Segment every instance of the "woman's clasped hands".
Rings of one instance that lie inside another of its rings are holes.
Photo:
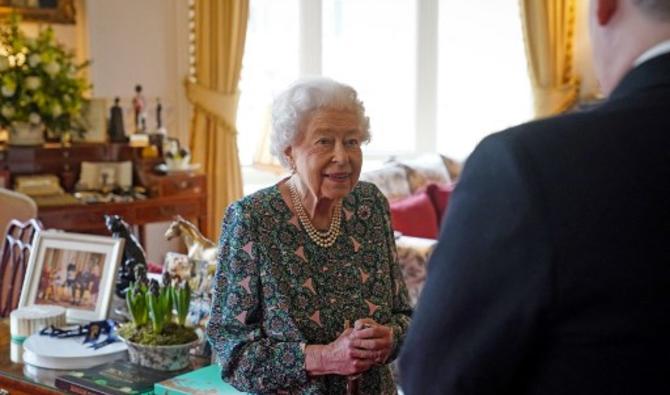
[[[308,345],[305,350],[306,354],[306,370],[312,375],[334,374],[345,375],[352,375],[364,372],[374,365],[385,363],[391,353],[394,341],[393,332],[390,327],[379,324],[371,319],[361,319],[356,321],[353,328],[348,328],[334,341],[326,345]]]

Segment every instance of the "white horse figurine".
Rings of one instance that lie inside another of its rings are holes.
[[[175,237],[181,237],[186,245],[188,251],[187,255],[190,261],[206,261],[213,265],[217,257],[217,245],[203,236],[195,225],[178,215],[170,225],[165,234],[165,239],[170,240]]]

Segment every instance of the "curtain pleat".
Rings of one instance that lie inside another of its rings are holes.
[[[540,117],[550,116],[564,111],[572,106],[577,100],[579,95],[580,79],[574,68],[574,43],[576,0],[520,0],[526,51],[527,55],[535,105],[535,116]]]
[[[238,87],[246,34],[249,6],[248,0],[196,0],[196,83],[187,82],[187,94],[194,107],[190,133],[190,146],[194,163],[202,163],[207,178],[207,191],[208,221],[205,232],[209,238],[218,238],[219,225],[228,205],[242,196],[243,188],[237,145],[236,115],[239,95]]]

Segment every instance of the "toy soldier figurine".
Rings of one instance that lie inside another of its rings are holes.
[[[135,87],[136,96],[133,99],[133,104],[135,119],[135,133],[146,133],[146,118],[145,109],[146,105],[144,97],[142,94],[142,86],[138,84]]]
[[[122,109],[119,104],[120,100],[119,97],[115,97],[114,104],[111,108],[110,115],[110,119],[108,131],[109,138],[111,142],[126,142],[127,138],[125,134],[125,130],[124,126]]]

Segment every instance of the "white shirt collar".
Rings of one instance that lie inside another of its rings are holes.
[[[656,57],[670,52],[670,40],[666,40],[656,45],[644,52],[641,56],[637,58],[634,64],[635,67],[651,59]]]

